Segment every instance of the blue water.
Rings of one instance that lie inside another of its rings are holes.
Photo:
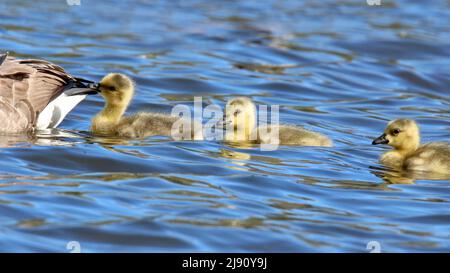
[[[104,106],[101,96],[91,96],[69,114],[58,130],[31,136],[1,137],[0,145],[0,252],[68,252],[67,243],[77,241],[84,252],[367,252],[367,242],[376,241],[383,252],[450,252],[450,179],[446,177],[413,176],[388,169],[378,164],[378,156],[388,148],[369,145],[380,134],[388,121],[400,117],[414,118],[420,124],[423,141],[448,141],[450,136],[450,5],[448,1],[381,1],[381,6],[368,6],[364,0],[334,1],[205,1],[105,1],[81,0],[80,6],[70,6],[63,0],[44,1],[4,0],[0,3],[0,49],[18,57],[42,58],[57,63],[76,76],[98,81],[108,72],[126,73],[137,82],[137,93],[128,112],[145,111],[169,112],[177,103],[192,106],[194,96],[201,96],[205,105],[216,104],[223,106],[228,99],[241,95],[250,97],[259,104],[280,105],[280,120],[326,134],[334,140],[335,148],[293,147],[281,146],[277,151],[262,151],[257,148],[232,147],[219,141],[185,142],[156,137],[139,140],[94,137],[89,132],[90,119]]]

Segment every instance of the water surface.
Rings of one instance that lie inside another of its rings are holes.
[[[369,145],[390,119],[401,117],[417,119],[421,127],[423,141],[448,141],[450,134],[450,5],[448,1],[382,1],[382,6],[368,6],[364,0],[336,1],[144,1],[105,1],[81,0],[81,6],[68,6],[64,0],[43,1],[5,0],[0,3],[0,49],[19,57],[43,58],[59,64],[75,75],[95,80],[110,72],[124,73],[136,80],[138,88],[129,113],[142,110],[168,112],[177,104],[192,105],[194,96],[202,96],[204,105],[223,104],[231,97],[241,95],[250,97],[259,104],[280,105],[280,118],[283,123],[297,124],[330,136],[334,140],[335,148],[283,147],[269,152],[254,148],[233,147],[217,141],[185,142],[156,137],[143,140],[129,140],[95,137],[89,134],[90,119],[104,105],[101,96],[90,97],[69,114],[59,129],[33,136],[2,136],[0,143],[0,251],[30,251],[67,252],[66,243],[78,240],[83,252],[206,252],[365,252],[368,241],[379,241],[382,251],[400,252],[411,251],[450,252],[450,178],[400,173],[378,165],[378,156],[388,148]]]

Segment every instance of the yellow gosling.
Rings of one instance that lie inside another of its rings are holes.
[[[100,94],[105,98],[105,107],[92,120],[91,128],[93,133],[103,135],[113,135],[130,138],[143,138],[156,135],[163,136],[169,136],[178,140],[183,138],[183,133],[172,129],[173,125],[181,118],[165,114],[159,113],[142,112],[129,116],[123,116],[126,110],[133,97],[135,86],[133,81],[128,77],[124,75],[115,73],[111,73],[104,77],[99,84],[99,88]],[[202,139],[202,126],[196,122],[192,122],[188,120],[184,120],[183,124],[187,124],[191,126],[191,139]]]
[[[225,141],[230,142],[247,142],[263,144],[295,145],[300,146],[317,146],[332,147],[332,141],[327,137],[316,132],[309,131],[299,127],[291,125],[267,125],[256,127],[257,123],[256,107],[252,100],[246,97],[237,97],[227,102],[225,117],[225,126],[227,128],[225,135]],[[276,144],[276,133],[277,129],[279,142]]]
[[[420,145],[420,133],[419,128],[414,120],[406,119],[398,119],[393,121],[389,122],[383,134],[372,142],[373,145],[382,144],[387,144],[393,147],[393,150],[386,152],[380,157],[380,161],[383,165],[408,170],[431,172],[450,174],[450,147],[448,143],[442,142],[434,142]]]

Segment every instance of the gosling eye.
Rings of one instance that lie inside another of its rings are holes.
[[[241,114],[241,110],[237,109],[239,110],[237,110],[234,112],[234,116],[237,116],[240,112]]]
[[[393,129],[391,132],[391,133],[393,136],[397,136],[401,131],[398,129]]]
[[[116,91],[116,87],[112,86],[110,86],[107,88],[111,91]]]

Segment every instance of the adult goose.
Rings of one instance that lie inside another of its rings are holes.
[[[58,126],[69,112],[89,94],[97,94],[96,84],[90,81],[74,77],[69,74],[61,67],[47,61],[34,59],[18,59],[8,56],[8,54],[0,54],[0,133],[6,134],[27,132],[39,129],[54,128]]]

